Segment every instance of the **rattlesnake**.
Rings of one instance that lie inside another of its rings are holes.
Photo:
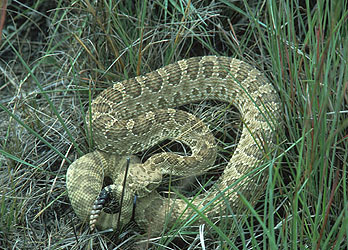
[[[210,218],[223,215],[227,208],[237,209],[240,205],[240,199],[236,189],[248,198],[256,199],[256,190],[261,190],[265,179],[263,174],[252,175],[248,173],[261,165],[262,161],[274,148],[274,140],[275,124],[280,122],[280,102],[274,88],[261,72],[244,62],[234,58],[211,56],[204,56],[182,60],[141,76],[116,83],[102,92],[91,104],[91,115],[86,118],[88,125],[92,125],[94,141],[97,149],[76,160],[68,169],[66,179],[69,198],[76,214],[84,221],[90,220],[92,230],[96,224],[99,229],[116,228],[119,213],[109,214],[100,209],[107,192],[111,192],[114,199],[120,199],[125,171],[125,158],[146,149],[165,139],[174,139],[187,144],[192,150],[191,156],[182,156],[167,152],[153,155],[143,165],[133,157],[127,178],[120,221],[121,225],[127,224],[132,216],[140,228],[153,232],[160,232],[165,224],[169,226],[174,224],[177,219],[193,215],[192,205]],[[243,127],[238,146],[219,180],[209,190],[191,198],[189,207],[184,199],[161,196],[155,189],[161,181],[163,174],[186,175],[202,174],[213,167],[217,152],[214,138],[205,124],[193,115],[173,108],[189,103],[208,99],[213,99],[233,104],[240,111]],[[104,177],[109,175],[114,184],[105,188],[101,195]],[[135,193],[137,196],[136,207],[133,212],[133,201]],[[238,186],[233,185],[239,181]]]

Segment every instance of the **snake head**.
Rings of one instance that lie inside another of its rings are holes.
[[[127,186],[130,190],[130,192],[135,194],[140,198],[147,196],[149,194],[155,190],[160,184],[162,180],[162,174],[158,169],[158,171],[151,169],[151,171],[149,171],[145,164],[135,164],[129,169],[129,173],[127,179]]]

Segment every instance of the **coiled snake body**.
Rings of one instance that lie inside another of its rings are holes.
[[[236,189],[247,197],[253,197],[255,191],[261,189],[263,175],[258,175],[259,181],[247,174],[260,165],[268,152],[273,149],[275,124],[280,120],[280,103],[276,91],[262,73],[243,61],[227,57],[203,56],[179,61],[144,75],[120,82],[105,90],[91,103],[91,118],[87,117],[87,121],[91,120],[93,136],[97,149],[76,160],[67,171],[67,186],[69,198],[76,213],[84,222],[91,218],[92,229],[95,225],[101,229],[116,228],[119,213],[110,214],[103,211],[99,214],[101,208],[96,209],[94,203],[101,192],[105,176],[111,177],[114,184],[107,188],[115,199],[120,199],[125,171],[125,158],[152,146],[165,139],[171,139],[181,141],[189,146],[192,152],[191,156],[182,156],[172,153],[166,152],[153,155],[143,164],[135,160],[129,169],[120,220],[121,225],[127,224],[132,216],[134,194],[138,195],[134,219],[142,229],[157,232],[162,230],[164,224],[171,225],[178,219],[192,214],[192,210],[183,199],[162,197],[155,189],[161,181],[163,174],[186,175],[199,175],[212,168],[217,152],[214,138],[205,124],[192,114],[172,108],[189,103],[209,99],[214,99],[233,104],[240,112],[243,125],[242,133],[237,147],[222,175],[210,190],[191,199],[191,204],[211,218],[223,214],[227,206],[237,209],[239,201]],[[228,190],[238,181],[238,185]],[[212,200],[217,203],[208,205]]]

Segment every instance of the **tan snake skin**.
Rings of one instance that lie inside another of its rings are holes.
[[[192,149],[192,156],[182,156],[167,152],[153,155],[142,165],[133,157],[127,178],[126,188],[120,221],[122,226],[128,223],[132,215],[134,194],[138,195],[134,219],[141,228],[152,233],[159,233],[165,225],[170,226],[178,220],[192,215],[193,211],[184,200],[176,197],[166,198],[160,195],[155,189],[160,184],[163,174],[184,175],[198,175],[206,172],[213,167],[217,152],[215,140],[207,126],[192,114],[172,108],[193,102],[210,99],[222,101],[233,104],[240,111],[243,125],[242,134],[238,145],[222,175],[212,188],[191,199],[190,202],[210,218],[223,215],[227,205],[236,210],[241,205],[236,190],[252,200],[259,198],[256,191],[261,191],[265,178],[263,174],[256,177],[244,176],[262,164],[267,154],[274,149],[275,124],[280,122],[280,101],[274,88],[259,70],[240,60],[226,57],[204,56],[179,61],[144,75],[116,83],[102,92],[93,102],[91,106],[91,122],[96,150],[83,156],[70,165],[66,178],[69,197],[74,210],[81,220],[91,222],[91,230],[95,226],[100,229],[115,228],[119,213],[109,214],[103,211],[99,214],[93,205],[102,189],[104,177],[109,176],[114,182],[110,189],[116,199],[120,199],[125,169],[125,158],[150,147],[165,139],[174,139],[186,144]],[[238,186],[234,186],[223,195],[220,193],[239,180]],[[205,207],[210,202],[221,195],[215,204]],[[202,222],[198,218],[197,223]],[[86,121],[90,120],[88,115]]]

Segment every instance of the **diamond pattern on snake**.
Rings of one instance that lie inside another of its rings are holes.
[[[241,136],[236,149],[218,181],[207,192],[203,192],[191,199],[191,205],[202,211],[208,217],[220,216],[227,206],[237,210],[241,205],[237,190],[250,199],[257,199],[256,190],[261,190],[265,175],[258,175],[256,179],[249,173],[262,164],[267,154],[274,149],[276,123],[280,122],[280,101],[274,87],[261,72],[245,62],[234,58],[214,56],[204,56],[181,60],[144,75],[119,82],[101,92],[91,104],[91,117],[86,118],[92,128],[96,149],[73,162],[68,169],[66,177],[68,195],[75,212],[82,221],[89,222],[92,230],[96,227],[99,229],[118,228],[117,222],[125,226],[132,217],[142,230],[159,233],[165,224],[171,227],[177,219],[192,215],[193,211],[183,199],[163,197],[156,190],[165,174],[184,176],[201,175],[213,168],[217,152],[215,139],[206,125],[192,114],[174,108],[185,104],[205,100],[217,100],[234,105],[240,112],[243,126]],[[133,155],[157,144],[165,139],[176,140],[188,145],[193,153],[188,157],[169,152],[157,153],[142,163]],[[122,205],[116,213],[109,213],[102,207],[108,195],[120,202],[126,165],[125,160],[128,156],[132,158],[126,181]],[[103,181],[105,177],[111,178],[113,184],[103,189]],[[223,200],[207,208],[207,204],[220,196]],[[137,195],[136,208],[133,212],[133,198]],[[196,223],[203,222],[197,218]]]

